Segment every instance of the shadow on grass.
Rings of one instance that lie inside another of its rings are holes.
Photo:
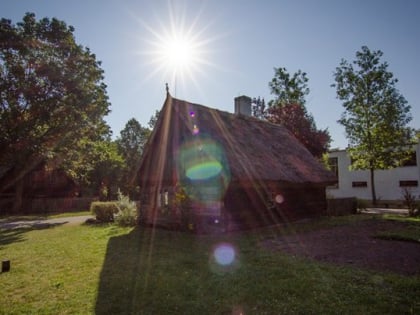
[[[131,310],[131,305],[136,298],[134,293],[137,280],[137,276],[140,272],[140,261],[142,254],[142,245],[141,240],[144,236],[144,232],[137,228],[128,234],[120,236],[111,237],[108,242],[106,254],[100,276],[100,280],[96,305],[96,314],[129,314]]]
[[[218,238],[202,237],[186,233],[161,230],[154,230],[150,228],[136,228],[128,234],[111,237],[108,242],[106,255],[101,273],[95,310],[97,314],[231,314],[234,296],[230,291],[234,279],[224,282],[228,279],[219,273],[225,272],[229,279],[234,274],[232,270],[212,269],[210,252],[216,242],[220,242]]]
[[[176,235],[176,233],[161,231],[156,231],[137,227],[128,234],[124,235],[111,237],[108,243],[105,259],[101,273],[95,314],[132,314],[141,312],[143,308],[143,304],[153,293],[151,287],[155,286],[149,282],[152,272],[154,277],[155,273],[163,273],[162,269],[158,265],[162,262],[163,238],[167,238],[167,244],[171,244],[169,234]],[[167,257],[167,263],[171,264],[171,257]]]
[[[34,230],[39,230],[51,228],[65,224],[67,222],[53,223],[47,223],[37,222],[36,224],[22,225],[20,224],[10,223],[7,225],[3,225],[3,227],[0,227],[0,250],[5,246],[13,243],[20,242],[25,240],[24,234]]]

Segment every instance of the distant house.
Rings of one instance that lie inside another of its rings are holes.
[[[335,183],[336,179],[333,173],[326,170],[288,130],[281,126],[269,123],[249,116],[251,112],[251,98],[244,96],[235,99],[235,114],[225,112],[174,98],[168,93],[160,115],[146,147],[139,169],[139,174],[141,181],[141,209],[146,223],[170,227],[181,227],[187,223],[189,227],[201,231],[217,228],[224,230],[240,229],[273,224],[321,214],[326,208],[325,186]]]
[[[414,148],[411,158],[401,166],[393,169],[385,170],[375,170],[375,188],[377,197],[379,203],[391,203],[397,201],[401,201],[403,197],[402,193],[404,189],[408,189],[413,195],[420,196],[420,189],[419,185],[420,179],[420,144],[416,144]],[[331,197],[335,198],[356,197],[356,198],[371,201],[370,172],[367,170],[350,170],[351,163],[351,159],[346,150],[334,150],[329,153],[329,163],[338,180],[337,184],[327,188],[327,194]]]
[[[62,170],[45,162],[42,162],[25,176],[23,180],[23,194],[25,198],[50,198],[73,197],[78,195],[80,189],[76,182],[71,178]],[[0,176],[0,184],[6,187],[8,183],[13,182],[14,178],[13,179],[14,174],[13,167],[2,173]],[[14,190],[12,185],[9,189],[1,190],[1,194],[8,196],[13,195]]]
[[[23,177],[22,196],[23,202],[22,209],[25,213],[46,212],[52,210],[56,211],[74,209],[74,202],[67,201],[63,206],[56,201],[53,203],[48,203],[48,200],[56,200],[66,198],[72,198],[80,195],[80,186],[62,170],[43,161],[27,174]],[[0,213],[10,213],[14,207],[15,185],[14,187],[15,177],[15,172],[14,168],[4,168],[0,170]]]

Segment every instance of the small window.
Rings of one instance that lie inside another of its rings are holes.
[[[337,182],[334,184],[327,187],[332,189],[334,188],[338,188],[338,177],[339,173],[338,166],[338,157],[331,157],[329,158],[328,159],[328,166],[330,171],[334,173],[337,179]]]
[[[328,164],[331,170],[336,176],[338,179],[338,157],[332,157],[328,159]]]
[[[399,181],[399,186],[402,187],[417,187],[418,185],[418,181],[416,180],[402,180],[404,181]]]
[[[367,187],[367,182],[365,181],[353,181],[352,183],[352,187],[358,188],[361,187]]]

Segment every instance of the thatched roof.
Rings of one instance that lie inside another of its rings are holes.
[[[177,150],[188,137],[202,136],[204,135],[220,145],[224,152],[225,161],[229,167],[232,180],[260,180],[279,181],[298,184],[305,183],[325,184],[336,182],[335,175],[325,169],[297,139],[284,127],[251,117],[229,113],[174,98],[168,94],[160,116],[146,148],[140,169],[140,177],[149,176],[150,172],[145,170],[157,164],[151,163],[151,159],[156,160],[157,156],[165,155],[167,160],[176,160]],[[162,148],[164,142],[168,144],[166,148]],[[166,132],[162,132],[164,128],[170,129]],[[159,153],[151,153],[158,149]]]

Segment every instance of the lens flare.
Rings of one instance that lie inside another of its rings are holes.
[[[284,202],[284,198],[283,195],[279,194],[278,193],[275,197],[275,202],[279,204],[283,203]]]
[[[227,273],[233,273],[240,268],[240,261],[238,252],[236,248],[231,244],[226,242],[221,243],[217,244],[212,248],[210,255],[209,266],[211,271],[219,275],[223,275]]]
[[[195,125],[194,125],[192,133],[194,135],[198,135],[199,133],[199,128]]]
[[[222,266],[226,266],[230,265],[234,263],[236,257],[236,253],[235,250],[231,244],[226,243],[222,243],[215,247],[214,251],[213,252],[214,259],[216,263]]]
[[[186,192],[191,201],[191,207],[202,215],[219,218],[222,214],[223,202],[225,194],[230,182],[230,168],[223,147],[209,136],[200,134],[198,135],[193,135],[182,144],[178,150],[176,158],[177,164],[177,175],[179,183],[186,188]]]
[[[186,170],[186,175],[189,179],[194,180],[203,180],[211,178],[216,176],[219,175],[223,167],[222,166],[219,161],[205,161],[207,162],[198,163],[192,166]]]
[[[230,179],[230,173],[228,164],[222,147],[216,142],[210,138],[207,138],[203,136],[198,136],[186,142],[181,147],[178,154],[178,171],[180,180],[187,179],[191,181],[200,181],[201,183],[206,180],[212,181],[209,184],[228,182]],[[221,177],[222,180],[218,180],[214,177]]]

